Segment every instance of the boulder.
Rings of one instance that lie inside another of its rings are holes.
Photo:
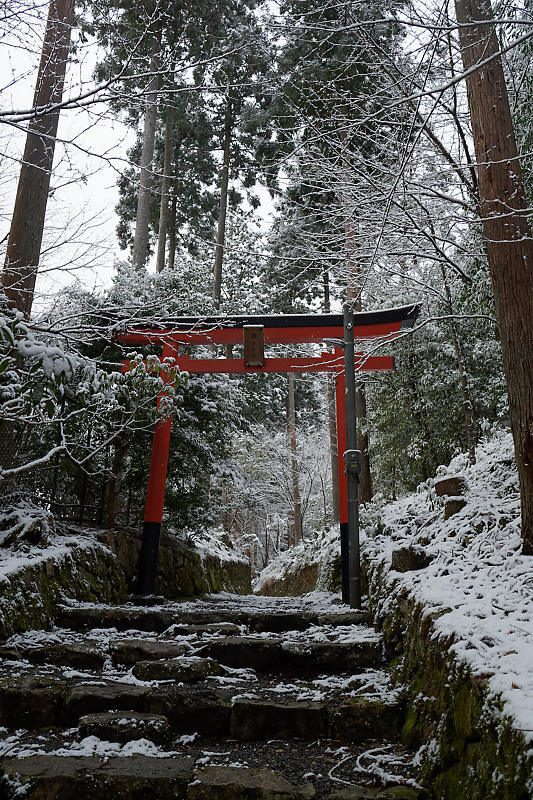
[[[421,548],[410,546],[395,549],[392,553],[391,562],[391,569],[401,573],[419,570],[426,568],[434,558]]]
[[[462,476],[452,476],[436,480],[434,486],[437,496],[442,497],[446,496],[451,497],[462,497],[466,493],[468,486],[466,479]]]
[[[453,497],[446,500],[444,510],[444,519],[446,520],[458,513],[467,505],[467,501],[461,497]]]

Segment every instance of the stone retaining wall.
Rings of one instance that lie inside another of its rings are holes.
[[[124,574],[116,558],[108,549],[89,539],[65,537],[58,540],[59,543],[27,557],[13,557],[12,566],[0,580],[0,637],[5,638],[19,631],[50,627],[56,614],[57,606],[67,598],[92,602],[119,602],[125,599],[127,592]]]
[[[206,593],[217,593],[221,591],[244,594],[251,593],[251,572],[249,564],[235,556],[235,560],[223,560],[213,555],[201,556],[196,549],[177,537],[164,534],[161,536],[155,592],[169,599],[180,599],[199,596]],[[129,589],[134,591],[137,574],[141,540],[140,533],[133,531],[116,530],[97,532],[98,540],[115,553],[124,571]]]
[[[385,579],[389,568],[383,564],[377,565],[367,559],[364,563],[371,611],[375,624],[383,632],[389,656],[393,658],[395,676],[408,687],[409,712],[402,736],[409,746],[420,747],[420,774],[424,785],[431,788],[440,800],[529,800],[533,795],[533,751],[527,744],[521,732],[513,728],[512,721],[502,713],[501,703],[487,692],[487,676],[472,674],[466,665],[458,662],[449,649],[451,642],[435,637],[432,616],[404,590],[396,595],[393,604],[389,602],[395,587]]]

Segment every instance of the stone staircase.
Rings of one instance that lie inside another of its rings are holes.
[[[412,780],[412,755],[399,742],[404,713],[400,693],[390,685],[379,635],[367,624],[366,614],[333,607],[316,610],[305,600],[222,596],[201,601],[144,606],[64,605],[52,631],[34,631],[10,637],[0,648],[0,743],[3,756],[0,798],[39,800],[142,800],[177,798],[185,800],[283,800],[321,798],[341,800],[415,800],[428,797]]]

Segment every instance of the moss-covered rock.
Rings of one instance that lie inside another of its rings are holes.
[[[97,602],[122,602],[127,593],[123,571],[114,555],[106,548],[89,538],[58,537],[55,543],[41,550],[34,550],[27,554],[20,553],[14,556],[0,583],[0,636],[6,638],[14,633],[32,629],[50,627],[56,614],[58,605],[68,599]]]

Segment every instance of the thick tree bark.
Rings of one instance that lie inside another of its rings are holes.
[[[161,36],[161,28],[158,33],[153,35],[152,42],[150,65],[151,76],[146,89],[147,93],[145,105],[145,113],[139,184],[135,230],[132,257],[132,264],[139,268],[143,268],[148,258],[149,244],[149,229],[151,194],[153,175],[153,161],[158,99],[158,92],[160,81],[158,72],[160,60]]]
[[[327,375],[327,397],[328,419],[330,454],[330,463],[332,491],[333,522],[338,523],[340,519],[339,483],[338,464],[336,408],[335,396],[336,396],[335,376],[328,372]],[[323,276],[324,294],[324,313],[331,313],[329,278],[329,274],[326,269]]]
[[[477,166],[483,228],[500,334],[509,401],[510,419],[520,484],[523,545],[523,554],[533,555],[533,242],[524,188],[502,65],[500,55],[490,59],[499,49],[490,3],[486,0],[455,0],[462,58],[465,70],[480,65],[466,80]]]
[[[171,176],[172,160],[173,136],[173,108],[170,102],[167,106],[165,129],[165,143],[163,173],[161,180],[161,189],[160,212],[158,235],[158,245],[156,261],[156,272],[159,273],[164,269],[165,263],[166,242],[169,216],[169,193]]]
[[[288,373],[288,426],[291,454],[291,475],[293,506],[294,538],[294,544],[296,544],[302,539],[303,531],[299,482],[296,436],[295,403],[295,386],[294,373]]]
[[[223,157],[221,177],[219,211],[215,255],[213,288],[212,297],[216,308],[219,308],[221,299],[222,270],[224,251],[227,209],[230,166],[230,156],[231,140],[233,124],[232,115],[233,111],[231,98],[228,95],[225,112],[223,148]]]
[[[6,295],[16,308],[24,313],[26,319],[30,316],[40,255],[60,110],[45,111],[61,102],[69,48],[74,0],[50,0],[49,11],[33,103],[36,115],[29,124],[8,242],[2,281]]]

